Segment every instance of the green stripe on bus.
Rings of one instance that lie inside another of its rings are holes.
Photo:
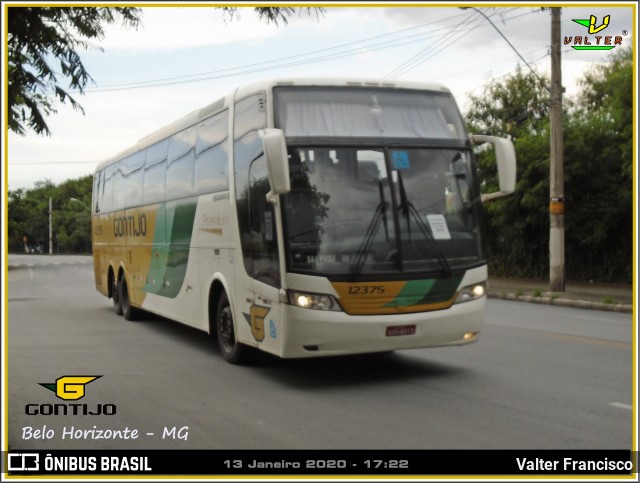
[[[420,302],[423,298],[425,293],[429,292],[435,282],[435,279],[427,279],[423,280],[408,281],[397,296],[390,302],[385,305],[385,307],[405,307],[413,305]]]
[[[431,304],[448,301],[452,298],[456,291],[463,276],[457,276],[444,279],[429,279],[408,281],[397,296],[383,307],[407,307],[415,305]]]
[[[144,290],[158,295],[172,298],[176,297],[182,286],[186,273],[197,203],[197,199],[189,199],[167,202],[158,206],[156,217],[156,228],[153,241],[151,261],[148,275]]]
[[[429,292],[424,294],[423,299],[418,303],[423,303],[428,304],[449,301],[453,298],[458,288],[463,277],[463,275],[455,276],[447,278],[436,279],[434,284]]]

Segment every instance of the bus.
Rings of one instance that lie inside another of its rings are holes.
[[[112,300],[116,313],[132,321],[145,310],[212,334],[225,361],[242,364],[259,350],[287,359],[470,344],[478,339],[484,320],[488,271],[482,224],[483,202],[514,192],[516,175],[515,150],[510,139],[468,134],[451,91],[440,85],[355,79],[275,79],[244,86],[147,136],[123,152],[100,163],[95,170],[92,200],[92,242],[96,289]],[[493,149],[500,191],[481,194],[473,149]]]

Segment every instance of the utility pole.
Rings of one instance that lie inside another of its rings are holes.
[[[562,100],[563,90],[561,76],[561,70],[560,7],[551,7],[551,94],[550,117],[551,138],[550,143],[550,202],[549,206],[550,220],[550,291],[555,292],[565,292],[565,285],[564,198],[563,149]]]
[[[49,197],[49,254],[52,255],[53,253],[53,247],[52,228],[52,199],[53,198]]]

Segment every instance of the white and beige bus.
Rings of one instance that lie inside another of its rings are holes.
[[[482,201],[510,193],[514,190],[516,168],[513,144],[509,140],[487,136],[469,136],[451,92],[443,86],[400,82],[316,79],[312,80],[277,80],[245,86],[146,137],[126,151],[99,164],[95,172],[92,207],[93,250],[96,288],[112,300],[117,314],[133,320],[142,309],[216,335],[223,358],[232,363],[242,363],[256,348],[284,358],[337,355],[468,344],[476,340],[483,324],[486,296],[487,265],[482,233]],[[501,191],[481,195],[472,143],[494,144]]]

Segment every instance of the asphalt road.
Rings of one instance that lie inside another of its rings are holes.
[[[8,277],[8,447],[26,449],[320,449],[630,449],[632,442],[632,315],[488,299],[487,323],[479,341],[471,346],[404,351],[386,354],[324,359],[281,360],[266,355],[247,368],[224,363],[215,344],[206,334],[167,320],[150,316],[138,322],[128,322],[114,314],[110,301],[95,291],[90,257],[32,256],[11,256]],[[79,411],[104,412],[100,415],[33,415],[26,412],[49,412],[62,401],[40,383],[54,383],[59,377],[97,375],[103,376],[85,386],[86,396],[77,402]],[[93,439],[98,430],[119,431],[117,439]]]

